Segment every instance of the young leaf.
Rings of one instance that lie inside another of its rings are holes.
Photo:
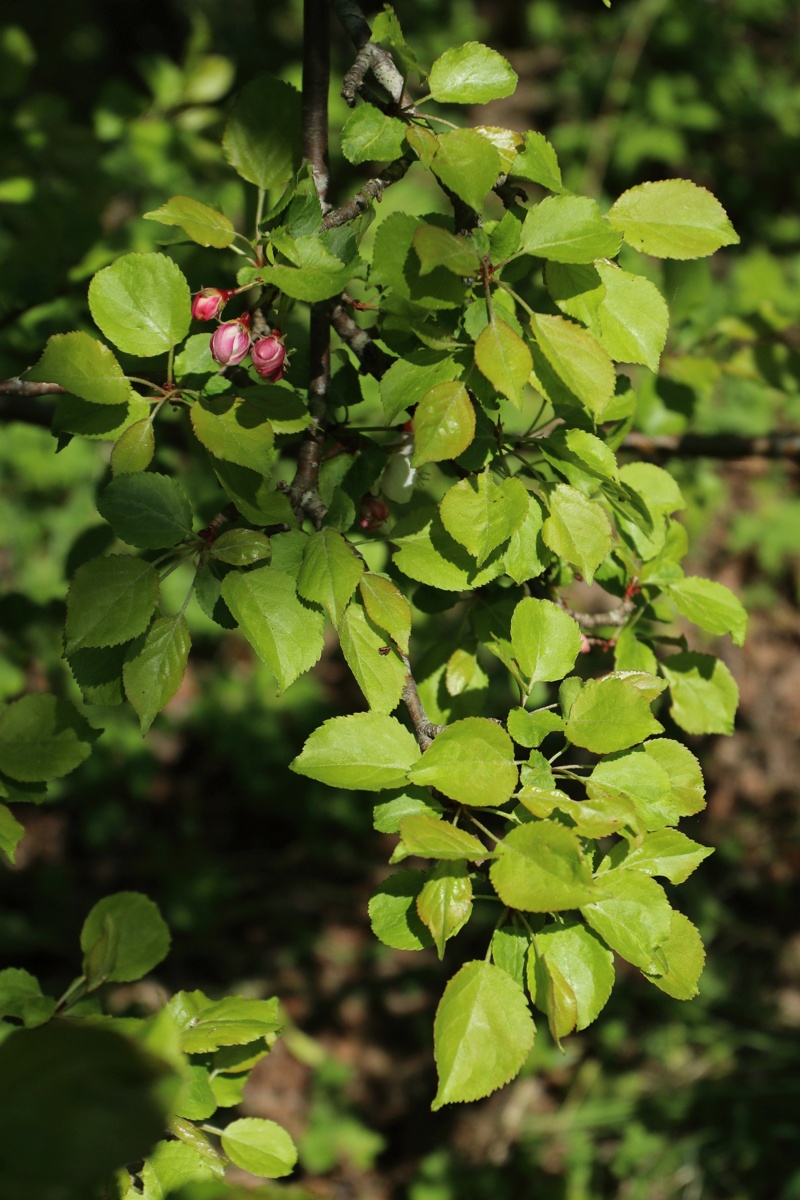
[[[407,677],[407,670],[395,647],[387,647],[385,635],[372,624],[361,604],[354,600],[346,609],[340,621],[339,634],[342,652],[372,711],[389,714],[398,706]]]
[[[226,160],[242,178],[262,189],[279,187],[286,183],[299,168],[302,155],[301,126],[301,97],[295,88],[271,75],[262,75],[250,82],[238,95],[224,131],[222,146]]]
[[[505,479],[498,485],[487,472],[464,479],[448,490],[439,506],[442,523],[449,534],[469,551],[479,567],[483,566],[493,551],[509,539],[520,526],[528,513],[528,493],[522,481],[516,478]]]
[[[192,1185],[213,1180],[221,1174],[225,1160],[220,1156],[218,1166],[211,1161],[208,1151],[214,1152],[209,1142],[206,1153],[201,1152],[198,1146],[179,1140],[169,1141],[161,1140],[148,1155],[139,1173],[143,1189],[140,1195],[147,1200],[151,1197],[164,1196]],[[175,1127],[183,1124],[196,1131],[197,1140],[205,1136],[190,1122],[203,1117],[189,1118],[183,1110],[185,1101],[188,1094],[185,1088],[176,1108]],[[203,1072],[206,1077],[204,1095],[207,1103],[199,1108],[190,1102],[185,1106],[191,1111],[203,1111],[210,1104],[214,1104],[209,1115],[213,1115],[217,1106],[212,1087],[208,1081],[208,1072]],[[190,1079],[198,1080],[203,1068],[189,1067]],[[133,1200],[133,1189],[124,1194],[124,1200]]]
[[[380,380],[380,393],[386,422],[392,422],[402,412],[421,401],[424,395],[437,384],[451,381],[463,374],[463,366],[453,356],[425,348],[412,350],[409,355],[393,363]]]
[[[281,265],[253,268],[251,282],[259,280],[267,284],[273,284],[292,298],[308,302],[320,301],[335,295],[343,290],[355,272],[357,263],[345,264],[337,257],[315,236],[302,236],[295,239],[293,245],[295,261],[293,265]]]
[[[553,261],[565,263],[590,263],[599,258],[612,258],[619,252],[621,237],[601,214],[596,202],[586,197],[570,195],[558,195],[546,198],[529,210],[523,224],[520,251]]]
[[[515,608],[511,625],[511,639],[515,657],[523,673],[532,682],[561,680],[571,671],[582,646],[581,631],[576,621],[551,601],[525,597]]]
[[[176,693],[182,682],[191,644],[189,628],[184,616],[161,617],[149,628],[142,642],[134,642],[122,670],[126,696],[140,719],[141,732],[145,733],[156,716]]]
[[[402,870],[390,876],[379,885],[369,902],[368,909],[372,930],[382,943],[396,949],[407,950],[417,950],[433,945],[431,934],[417,914],[416,899],[425,883],[425,874],[418,870]]]
[[[198,439],[217,458],[232,462],[265,475],[270,472],[273,459],[274,432],[262,409],[244,399],[226,395],[208,399],[201,398],[191,405],[190,413],[193,430]]]
[[[417,467],[430,462],[437,462],[456,457],[470,445],[475,433],[475,412],[464,385],[457,381],[439,383],[430,389],[419,402],[414,418],[414,439],[415,447],[412,459],[413,465]]]
[[[132,388],[114,354],[105,345],[83,332],[51,335],[39,362],[24,378],[32,382],[56,382],[69,392],[95,405],[126,405],[134,396]]]
[[[477,130],[464,128],[451,131],[438,136],[439,145],[433,160],[433,171],[443,185],[458,196],[467,206],[480,213],[486,195],[494,185],[502,170],[501,155],[494,145],[481,135]]]
[[[507,972],[521,988],[525,988],[526,962],[530,940],[530,934],[515,925],[511,926],[506,925],[495,930],[491,942],[491,953],[494,964]]]
[[[391,636],[404,654],[408,654],[408,641],[411,630],[411,609],[405,597],[397,586],[386,576],[366,571],[359,581],[359,588],[366,612],[372,622]]]
[[[581,922],[570,918],[560,926],[549,926],[537,935],[537,944],[549,968],[555,966],[568,985],[574,997],[576,1010],[576,1030],[582,1030],[594,1021],[606,1003],[612,991],[615,975],[613,955],[598,937]]]
[[[671,802],[680,816],[689,816],[700,812],[705,806],[705,791],[703,777],[699,762],[687,747],[670,739],[654,739],[647,741],[643,747],[645,753],[656,761],[666,772],[670,780],[671,792]]]
[[[171,940],[169,930],[156,904],[143,894],[136,892],[119,892],[101,900],[92,908],[85,920],[80,937],[80,945],[85,956],[89,956],[96,943],[102,938],[109,922],[115,932],[115,948],[114,961],[105,977],[110,982],[125,982],[137,980],[147,974],[165,958],[169,950]]]
[[[439,959],[443,958],[446,942],[461,930],[471,915],[473,890],[466,864],[462,862],[441,862],[429,875],[417,897],[416,903],[418,915],[432,935]]]
[[[158,209],[142,214],[144,218],[169,226],[178,226],[195,242],[202,246],[221,249],[231,245],[235,236],[235,229],[229,218],[215,209],[193,198],[176,194]]]
[[[289,765],[291,770],[334,787],[356,790],[378,791],[403,786],[412,767],[420,758],[419,748],[412,734],[394,717],[376,713],[358,713],[348,716],[329,719],[309,736],[300,755]]]
[[[395,117],[388,116],[369,103],[363,103],[350,114],[342,130],[341,139],[342,154],[353,164],[378,161],[383,162],[399,158],[403,152],[403,143],[407,127],[404,122]]]
[[[618,869],[603,873],[598,880],[599,889],[605,894],[581,907],[582,914],[588,923],[601,938],[625,960],[645,971],[657,969],[654,960],[656,952],[669,935],[672,911],[662,888],[651,878],[641,872]]]
[[[530,350],[520,336],[504,320],[496,319],[490,321],[480,334],[475,345],[475,362],[481,372],[500,393],[505,396],[517,407],[521,407],[521,393],[530,376],[533,366]]]
[[[175,993],[166,1008],[179,1030],[181,1049],[187,1054],[205,1054],[217,1051],[220,1047],[245,1046],[280,1030],[284,1024],[279,1012],[277,999],[262,1000],[239,996],[228,996],[216,1002],[210,1000],[200,991]]]
[[[548,1016],[548,1025],[553,1039],[557,1046],[561,1049],[560,1039],[568,1035],[575,1029],[577,1020],[577,1004],[575,995],[568,981],[562,974],[554,961],[546,961],[542,955],[538,953],[537,941],[533,941],[527,964],[527,980],[529,993],[534,1004]]]
[[[515,91],[518,76],[506,59],[495,50],[476,42],[468,42],[461,46],[448,49],[433,63],[428,80],[431,96],[437,101],[443,103],[482,104],[491,100],[505,98]]]
[[[558,484],[548,496],[550,515],[545,521],[542,530],[542,540],[555,553],[577,568],[588,582],[592,582],[595,572],[612,548],[612,532],[610,522],[601,506],[568,485]]]
[[[397,794],[383,802],[375,805],[373,812],[373,826],[378,832],[389,833],[399,833],[402,822],[407,816],[424,814],[436,819],[440,818],[444,811],[441,803],[431,795],[428,789],[406,786]]]
[[[191,318],[191,304],[188,284],[181,270],[173,260],[160,253],[133,254],[122,256],[93,276],[89,289],[89,304],[93,319],[105,336],[124,352],[142,357],[151,357],[168,351],[185,337],[189,330]]]
[[[512,742],[505,730],[486,718],[471,717],[455,721],[439,734],[409,772],[409,778],[412,782],[437,788],[449,798],[471,806],[496,806],[505,803],[511,796],[518,780]]]
[[[621,231],[626,241],[636,249],[657,257],[677,259],[692,259],[710,255],[723,246],[737,244],[740,240],[719,201],[707,190],[687,180],[673,179],[641,184],[623,193],[608,212],[607,221]]]
[[[134,422],[124,431],[115,444],[111,454],[111,467],[113,476],[135,473],[145,471],[152,461],[155,451],[155,439],[152,422],[149,418]]]
[[[464,237],[458,237],[442,227],[424,224],[418,227],[413,238],[413,244],[420,261],[420,275],[427,275],[439,265],[459,276],[470,276],[476,273],[480,265],[480,258],[473,244]]]
[[[522,523],[512,535],[503,557],[505,571],[518,585],[542,574],[550,557],[541,535],[545,517],[541,503],[537,497],[529,494],[526,514]]]
[[[0,848],[10,861],[14,863],[16,850],[25,833],[25,828],[13,815],[10,809],[5,804],[0,804]]]
[[[513,162],[509,173],[513,176],[537,183],[553,192],[561,192],[563,188],[561,173],[556,154],[551,144],[541,133],[529,131],[524,134],[524,147],[519,152]]]
[[[645,978],[673,998],[681,1000],[691,999],[698,994],[698,984],[705,962],[705,953],[700,933],[681,912],[671,911],[670,932],[660,948],[661,957],[667,962],[668,969],[660,974],[644,972]]]
[[[223,532],[208,549],[208,558],[237,567],[249,566],[270,557],[270,539],[260,531],[247,529],[234,529]]]
[[[62,777],[78,767],[91,753],[91,746],[98,734],[68,701],[45,693],[37,693],[24,696],[5,707],[0,714],[0,772],[19,782],[34,783]]]
[[[451,861],[462,859],[477,861],[490,857],[490,853],[479,839],[448,821],[439,820],[425,813],[416,813],[405,817],[400,824],[400,832],[402,840],[409,853],[420,857],[435,858]]]
[[[587,780],[587,794],[590,799],[618,799],[622,797],[630,800],[645,830],[652,831],[678,823],[679,813],[672,801],[669,775],[654,758],[640,750],[614,754],[596,765]]]
[[[438,589],[458,591],[480,587],[503,573],[503,555],[498,551],[491,555],[483,567],[478,568],[467,550],[448,534],[443,525],[437,507],[423,506],[396,522],[391,539],[399,547],[394,557],[394,565],[409,578]]]
[[[629,851],[620,864],[626,868],[634,868],[651,876],[663,876],[676,885],[684,882],[703,860],[713,853],[712,849],[698,844],[676,829],[663,829],[649,834],[640,844]]]
[[[306,544],[303,561],[298,577],[298,593],[307,600],[324,607],[334,625],[338,626],[343,612],[365,570],[363,560],[357,555],[349,541],[333,530],[326,528],[313,534]]]
[[[157,572],[151,564],[134,557],[111,555],[88,561],[76,570],[67,598],[66,651],[69,655],[79,648],[115,646],[132,639],[145,631],[158,599],[159,585]]]
[[[236,1119],[226,1126],[221,1135],[222,1148],[234,1164],[252,1174],[272,1179],[282,1177],[291,1173],[297,1161],[298,1154],[294,1143],[288,1132],[274,1121],[253,1117]]]
[[[595,420],[600,419],[613,398],[616,385],[616,375],[609,355],[588,331],[564,318],[542,314],[531,316],[531,326],[539,348],[552,369],[569,391]]]
[[[530,749],[538,747],[547,735],[552,732],[563,731],[564,727],[564,720],[559,714],[547,711],[529,712],[519,708],[510,711],[507,721],[508,731],[517,744]]]
[[[322,653],[324,618],[320,612],[302,603],[296,593],[295,579],[271,566],[255,567],[246,573],[232,572],[223,579],[221,593],[246,638],[275,675],[281,691],[285,690],[297,677],[316,663]]]
[[[434,1025],[434,1051],[440,1083],[432,1107],[435,1112],[445,1104],[480,1099],[506,1084],[518,1074],[533,1044],[535,1028],[523,990],[506,971],[489,962],[468,962],[448,983],[438,1007]]]
[[[55,1000],[48,996],[43,995],[38,980],[24,969],[8,968],[0,972],[0,1017],[11,1017],[22,1021],[26,1028],[33,1028],[46,1022],[53,1015],[56,1005]]]
[[[170,476],[141,472],[134,475],[123,475],[115,478],[101,493],[97,502],[98,511],[110,524],[119,538],[130,544],[142,549],[158,549],[174,546],[192,533],[192,514],[188,501],[176,480]]]
[[[513,828],[497,846],[498,856],[490,867],[490,880],[501,899],[508,907],[530,912],[552,912],[576,908],[590,901],[597,891],[588,862],[583,857],[578,839],[572,831],[554,821],[542,820]]]
[[[628,679],[612,677],[589,680],[578,693],[571,707],[565,731],[567,739],[574,744],[600,754],[612,753],[633,746],[651,735],[663,732],[663,728],[650,712],[650,698]]]
[[[661,662],[661,669],[669,685],[672,702],[669,713],[679,726],[691,734],[721,733],[732,734],[735,714],[738,703],[738,687],[726,664],[712,656],[693,652],[683,652]]]
[[[730,633],[736,645],[741,646],[744,641],[747,623],[747,613],[740,601],[728,588],[712,580],[694,576],[687,576],[669,585],[667,592],[683,615],[707,631],[719,635]]]

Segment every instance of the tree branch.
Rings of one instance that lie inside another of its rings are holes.
[[[0,394],[28,397],[39,397],[52,394],[62,394],[67,390],[58,384],[45,382],[28,382],[18,376],[4,381],[0,381]]]
[[[420,749],[424,752],[430,745],[437,734],[441,732],[446,727],[430,723],[418,692],[417,686],[412,674],[409,660],[406,655],[400,654],[408,675],[402,693],[402,699],[408,711]]]
[[[371,72],[374,78],[389,96],[395,107],[401,107],[413,116],[414,112],[412,101],[405,91],[405,81],[390,55],[381,47],[371,42],[371,29],[358,3],[353,0],[330,0],[336,15],[358,53],[353,65],[344,77],[341,93],[349,107],[354,107],[356,94],[361,90],[367,73]]]
[[[588,629],[596,628],[604,626],[620,626],[624,625],[629,615],[633,612],[635,605],[634,597],[626,597],[612,610],[597,612],[583,612],[572,609],[559,598],[559,606],[580,625]]]
[[[403,178],[414,161],[410,156],[404,156],[391,163],[377,176],[367,181],[356,195],[339,208],[328,212],[323,221],[323,229],[328,229],[342,225],[356,218],[369,207],[370,201],[380,202],[384,191],[387,187]]]
[[[800,433],[789,433],[775,432],[751,437],[729,433],[669,435],[650,435],[634,431],[625,436],[621,449],[633,450],[641,457],[657,461],[672,458],[708,458],[726,460],[736,460],[757,457],[772,459],[786,459],[800,464]]]
[[[343,342],[349,347],[359,360],[362,372],[371,375],[379,380],[396,360],[382,350],[374,342],[369,333],[358,326],[347,311],[346,306],[351,300],[345,293],[340,298],[330,301],[329,321]]]

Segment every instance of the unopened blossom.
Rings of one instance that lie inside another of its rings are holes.
[[[286,350],[281,338],[273,334],[255,341],[251,351],[251,360],[258,374],[263,378],[271,382],[277,382],[282,378],[285,366]]]
[[[193,297],[191,310],[193,318],[206,321],[213,319],[218,316],[224,306],[233,294],[233,290],[214,288],[203,288]]]
[[[238,319],[220,324],[212,336],[210,344],[212,356],[217,363],[223,366],[236,365],[244,359],[250,350],[251,341],[249,328],[250,320],[249,314],[245,314]]]

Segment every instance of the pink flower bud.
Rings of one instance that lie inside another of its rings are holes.
[[[249,314],[245,314],[242,318],[220,324],[211,338],[210,345],[212,356],[217,363],[224,366],[235,365],[241,362],[246,356],[250,349]]]
[[[263,378],[275,383],[282,378],[285,366],[286,350],[282,340],[273,334],[267,337],[260,338],[252,347],[251,356],[252,362],[258,374]]]
[[[202,288],[193,298],[191,311],[193,318],[206,321],[217,317],[226,303],[234,293],[232,290],[213,288]]]

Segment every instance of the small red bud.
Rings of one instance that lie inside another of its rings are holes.
[[[193,318],[206,321],[217,317],[228,300],[235,294],[233,290],[214,288],[202,288],[193,298],[191,311]]]
[[[390,514],[389,506],[379,497],[368,494],[362,499],[359,523],[360,527],[366,530],[378,530]]]
[[[259,376],[271,382],[277,382],[282,378],[285,368],[286,350],[281,338],[274,334],[258,339],[254,344],[251,351],[251,360]]]
[[[244,314],[242,318],[220,324],[212,336],[210,345],[212,356],[216,362],[223,366],[236,365],[244,359],[250,350],[249,314]]]

